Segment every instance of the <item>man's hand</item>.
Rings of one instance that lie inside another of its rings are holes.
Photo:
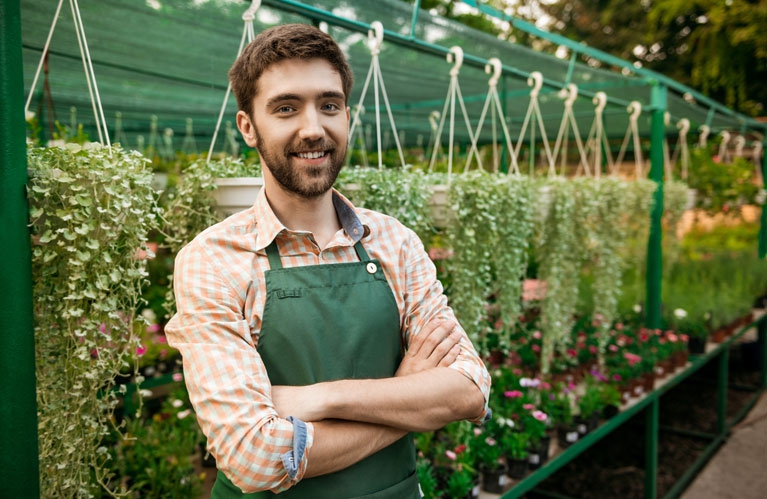
[[[411,338],[409,347],[397,371],[394,376],[404,376],[437,367],[447,367],[455,361],[460,351],[459,343],[461,338],[460,332],[455,329],[457,323],[447,320],[431,320],[418,335]]]

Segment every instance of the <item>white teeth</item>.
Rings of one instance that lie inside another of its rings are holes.
[[[313,152],[301,153],[297,153],[297,156],[304,159],[316,159],[324,156],[326,154],[325,153],[321,151],[322,152]]]

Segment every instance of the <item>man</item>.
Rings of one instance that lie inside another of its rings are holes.
[[[365,497],[406,499],[419,497],[412,431],[432,431],[460,418],[480,421],[486,415],[490,381],[487,371],[448,306],[433,265],[415,234],[390,217],[355,207],[332,187],[345,157],[350,116],[347,104],[352,85],[352,74],[339,47],[329,36],[307,24],[278,26],[261,33],[234,63],[229,75],[238,103],[237,124],[246,144],[259,150],[265,185],[253,207],[207,229],[179,253],[176,261],[175,288],[178,311],[166,327],[169,343],[181,351],[190,397],[219,469],[212,499],[236,497],[340,498]]]

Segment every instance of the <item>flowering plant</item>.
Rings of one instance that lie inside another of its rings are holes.
[[[473,429],[473,435],[470,442],[470,446],[479,464],[487,470],[497,470],[501,465],[502,449],[499,443],[498,438],[501,428],[497,421],[494,419],[485,423],[484,427],[477,427]]]

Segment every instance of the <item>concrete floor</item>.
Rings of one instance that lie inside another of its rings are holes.
[[[763,393],[759,400],[742,422],[732,428],[730,436],[682,495],[680,499],[767,499],[767,393]]]

